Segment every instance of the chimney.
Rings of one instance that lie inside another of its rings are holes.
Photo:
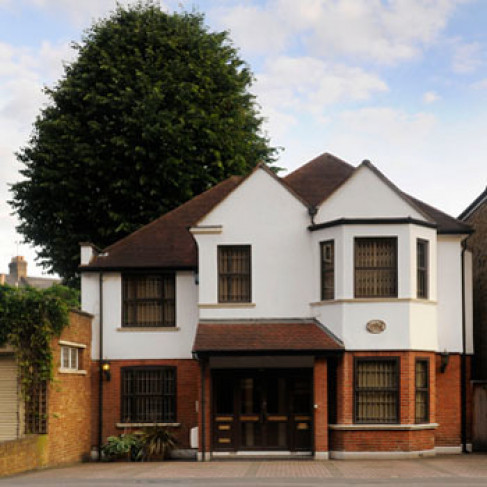
[[[22,278],[27,276],[27,262],[25,261],[23,256],[17,256],[13,257],[9,265],[9,273],[10,275],[16,283]]]

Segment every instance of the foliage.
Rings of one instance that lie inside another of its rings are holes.
[[[8,343],[14,349],[19,365],[23,392],[28,400],[30,392],[43,382],[52,379],[52,361],[51,340],[60,334],[63,328],[68,324],[70,308],[79,307],[79,296],[77,291],[63,286],[54,286],[46,290],[42,290],[30,287],[16,288],[5,285],[0,285],[0,344]]]
[[[111,436],[107,438],[107,443],[102,446],[102,458],[107,461],[112,461],[121,458],[129,458],[137,460],[140,459],[142,452],[142,445],[139,436],[135,434],[122,434],[119,436]]]
[[[65,66],[65,74],[52,89],[45,89],[50,101],[37,118],[30,141],[17,155],[23,166],[24,180],[13,185],[11,203],[21,222],[18,228],[25,240],[41,248],[38,257],[44,267],[61,275],[67,283],[75,276],[79,262],[79,241],[90,241],[103,248],[231,175],[247,173],[259,161],[273,163],[276,153],[261,131],[262,119],[258,114],[254,97],[248,90],[254,78],[248,66],[240,59],[226,32],[210,32],[204,22],[204,15],[194,12],[165,14],[153,1],[125,7],[118,6],[111,16],[96,23],[86,31],[81,43],[72,45],[77,52],[77,60]]]
[[[167,458],[170,453],[176,446],[176,440],[173,434],[166,427],[158,425],[148,427],[144,428],[140,437],[140,441],[142,446],[144,460],[149,460],[154,458],[163,459]]]

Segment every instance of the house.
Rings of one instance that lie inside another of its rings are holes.
[[[102,251],[89,244],[81,244],[82,308],[93,315],[93,374],[102,395],[95,398],[95,410],[101,404],[95,446],[108,436],[147,424],[162,423],[173,429],[182,449],[197,446],[199,459],[265,454],[312,455],[317,459],[431,455],[437,452],[458,453],[467,447],[469,432],[469,403],[468,370],[472,351],[471,258],[462,246],[472,227],[402,192],[367,160],[356,167],[325,153],[281,179],[261,164],[246,177],[231,177]]]
[[[487,203],[487,188],[460,214],[459,219],[468,223],[476,230],[467,240],[467,248],[472,252],[473,260],[473,331],[475,347],[475,352],[473,361],[472,374],[474,380],[473,401],[473,419],[475,427],[473,431],[473,445],[475,450],[487,451],[487,324]]]
[[[55,284],[60,284],[62,280],[53,278],[37,277],[27,276],[27,262],[23,256],[14,256],[9,264],[9,274],[0,274],[0,285],[6,284],[17,287],[22,287],[29,286],[41,289],[47,288]]]

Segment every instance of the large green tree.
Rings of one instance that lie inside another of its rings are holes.
[[[151,1],[124,8],[119,6],[110,17],[96,23],[85,33],[81,42],[73,45],[78,59],[65,67],[65,73],[53,88],[45,89],[50,101],[36,119],[31,139],[18,153],[25,179],[13,185],[12,205],[20,219],[19,231],[25,240],[39,247],[38,259],[44,267],[63,276],[68,283],[75,277],[79,259],[78,242],[88,240],[103,248],[232,174],[245,174],[259,161],[273,163],[276,151],[261,132],[262,119],[257,111],[253,95],[249,91],[253,77],[246,63],[239,57],[226,32],[212,32],[205,26],[203,14],[192,12],[167,14]]]

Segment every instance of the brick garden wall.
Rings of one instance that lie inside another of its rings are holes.
[[[54,340],[52,344],[54,368],[54,381],[49,385],[48,394],[48,405],[47,434],[39,435],[29,435],[20,439],[0,443],[0,476],[10,475],[39,468],[80,461],[89,454],[91,445],[91,361],[90,357],[91,343],[91,315],[80,312],[70,312],[70,325],[64,329],[59,339]],[[84,369],[87,373],[64,373],[59,371],[60,359],[60,347],[57,340],[61,340],[87,345],[81,354],[80,368]]]

